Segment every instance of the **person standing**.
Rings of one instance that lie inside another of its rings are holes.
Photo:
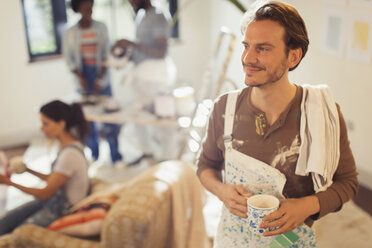
[[[176,76],[176,68],[171,58],[167,56],[168,50],[168,41],[170,34],[170,14],[152,3],[151,0],[129,0],[136,13],[135,23],[136,27],[136,41],[131,41],[126,39],[118,40],[115,45],[121,48],[125,51],[131,53],[130,60],[134,62],[135,67],[130,76],[131,80],[130,84],[131,90],[134,93],[132,97],[136,105],[153,112],[155,99],[160,94],[169,92],[175,84]],[[175,159],[177,151],[177,135],[168,128],[137,126],[137,134],[144,157],[153,154],[156,160]]]
[[[324,86],[300,86],[289,81],[288,72],[295,69],[307,52],[309,41],[304,21],[294,7],[278,1],[262,1],[244,15],[242,28],[243,38],[243,49],[241,60],[245,78],[246,88],[220,96],[216,101],[210,117],[207,133],[198,162],[198,175],[202,184],[223,202],[223,208],[215,242],[215,247],[267,247],[276,235],[280,235],[291,231],[300,238],[290,247],[316,247],[315,235],[311,227],[313,222],[331,212],[340,210],[343,204],[355,196],[358,190],[358,182],[355,162],[350,148],[345,121],[338,105],[335,103],[328,87]],[[271,194],[281,199],[279,209],[263,219],[262,228],[272,228],[261,236],[252,236],[247,218],[247,198],[255,194]]]
[[[102,23],[92,19],[92,15],[94,0],[71,0],[71,6],[73,11],[81,15],[81,19],[74,25],[66,30],[63,36],[63,54],[69,68],[75,77],[77,91],[83,95],[99,95],[112,96],[109,71],[107,66],[108,56],[110,49],[110,44],[107,27]],[[112,164],[122,160],[122,156],[119,150],[119,145],[118,138],[120,131],[120,125],[103,123],[103,133],[109,145]],[[93,159],[98,159],[99,155],[99,131],[96,123],[90,122],[91,129],[87,144],[91,150]]]

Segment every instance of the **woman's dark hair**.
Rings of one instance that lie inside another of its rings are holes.
[[[81,106],[76,103],[69,105],[63,102],[58,100],[54,100],[44,105],[40,108],[40,113],[53,120],[57,122],[64,120],[66,124],[65,130],[71,133],[75,137],[81,141],[85,141],[84,140],[88,134],[89,128],[88,123],[84,117]]]
[[[79,7],[82,2],[88,1],[94,3],[94,0],[71,0],[71,3],[70,3],[72,10],[76,13],[80,12],[79,11]]]
[[[274,21],[280,24],[285,30],[284,41],[286,45],[286,53],[288,54],[291,49],[301,48],[302,52],[302,56],[300,62],[295,66],[289,69],[291,71],[295,69],[300,63],[302,59],[305,55],[308,49],[309,41],[307,32],[305,24],[298,12],[295,8],[287,4],[277,1],[260,1],[255,7],[251,9],[244,15],[242,23],[242,32],[244,33],[248,25],[252,22],[256,21],[269,20]]]

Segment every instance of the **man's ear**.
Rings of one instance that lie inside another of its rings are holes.
[[[292,49],[289,51],[288,60],[288,65],[290,69],[294,67],[301,61],[302,55],[302,49],[300,48],[295,48],[297,49]]]

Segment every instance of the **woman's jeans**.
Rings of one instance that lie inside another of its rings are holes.
[[[43,227],[47,227],[54,221],[63,216],[67,214],[71,206],[63,190],[58,190],[53,196],[48,199],[44,201],[40,200],[34,200],[24,204],[16,208],[6,212],[0,216],[0,236],[11,232],[17,227],[23,224],[32,224],[37,225]]]

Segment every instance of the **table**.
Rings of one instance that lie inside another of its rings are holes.
[[[107,96],[97,96],[88,101],[76,93],[72,94],[64,97],[63,101],[67,103],[80,102],[82,105],[85,118],[89,121],[122,125],[128,123],[132,123],[144,126],[151,126],[167,128],[171,128],[177,131],[182,138],[181,140],[180,147],[177,157],[177,159],[181,159],[186,149],[189,130],[192,125],[192,116],[182,116],[171,118],[161,118],[150,112],[143,109],[139,106],[133,105],[125,108],[121,108],[117,111],[111,112],[105,111],[105,102],[111,98]]]
[[[142,109],[138,106],[133,105],[128,107],[118,109],[118,111],[109,112],[105,110],[104,106],[105,102],[111,99],[110,97],[106,96],[96,96],[90,99],[95,99],[91,101],[84,100],[78,93],[74,93],[67,96],[63,97],[63,101],[70,104],[74,102],[78,102],[82,104],[84,114],[85,118],[90,121],[115,124],[119,124],[121,125],[129,122],[134,123],[140,125],[157,126],[161,127],[178,128],[187,128],[191,121],[187,121],[188,117],[161,118],[150,112]]]

